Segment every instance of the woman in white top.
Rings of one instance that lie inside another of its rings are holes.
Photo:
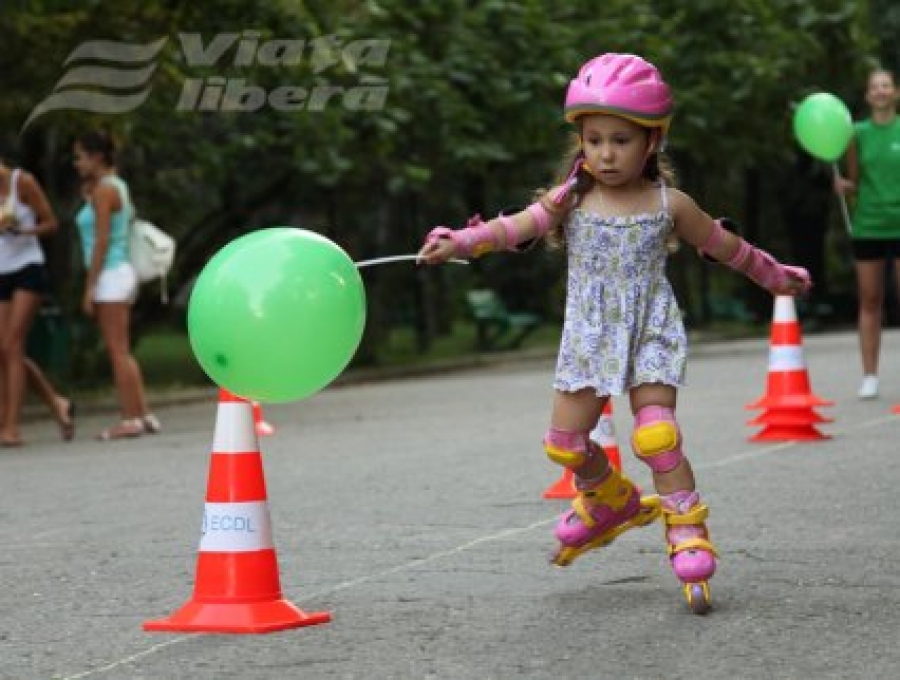
[[[37,365],[24,355],[27,339],[36,314],[49,287],[43,252],[38,238],[55,233],[59,225],[42,189],[32,175],[22,170],[9,168],[0,159],[0,446],[18,446],[23,443],[19,428],[20,413],[27,381],[45,402],[59,425],[62,438],[67,441],[73,439],[75,406],[73,401],[58,394]]]

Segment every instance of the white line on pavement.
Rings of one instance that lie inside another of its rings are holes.
[[[190,639],[192,636],[184,636],[153,645],[147,649],[111,663],[102,667],[94,668],[78,674],[64,677],[62,680],[77,680],[113,670],[144,657],[154,653],[162,649]]]

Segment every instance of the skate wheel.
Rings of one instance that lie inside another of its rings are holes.
[[[693,613],[699,615],[705,615],[711,609],[709,588],[706,582],[701,582],[697,583],[691,583],[685,584],[684,589],[685,595],[689,605]]]

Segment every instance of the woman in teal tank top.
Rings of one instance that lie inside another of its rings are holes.
[[[129,331],[132,305],[137,295],[137,277],[128,257],[128,236],[133,210],[127,185],[116,173],[115,146],[110,136],[102,132],[89,132],[79,137],[74,146],[74,165],[83,183],[84,204],[75,216],[85,261],[86,277],[82,305],[83,312],[96,320],[107,348],[113,371],[121,412],[121,422],[100,432],[99,439],[106,440],[159,432],[160,422],[148,411],[141,369],[131,351]]]
[[[898,91],[893,73],[878,68],[870,73],[867,84],[866,99],[871,111],[870,117],[856,124],[854,137],[846,154],[847,179],[838,178],[835,183],[836,192],[855,194],[851,236],[858,287],[858,325],[863,373],[863,380],[858,394],[861,399],[877,398],[879,389],[878,370],[885,289],[885,274],[887,258],[893,259],[895,272],[900,272],[900,119],[897,115]]]

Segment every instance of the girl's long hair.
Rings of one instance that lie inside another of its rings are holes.
[[[596,181],[586,169],[580,168],[575,175],[575,184],[570,195],[575,197],[565,206],[554,207],[557,214],[562,211],[566,214],[562,221],[547,234],[547,242],[552,247],[562,247],[565,243],[565,231],[564,226],[569,212],[580,204],[584,196],[594,185]],[[643,170],[642,178],[654,183],[661,181],[668,187],[676,187],[676,175],[670,159],[662,151],[656,151],[649,156]],[[575,165],[583,156],[581,149],[580,130],[573,137],[572,141],[558,168],[554,186],[558,186],[566,181]],[[540,188],[535,193],[535,199],[540,200],[547,194],[548,188]],[[542,203],[553,212],[548,200],[543,200]]]

